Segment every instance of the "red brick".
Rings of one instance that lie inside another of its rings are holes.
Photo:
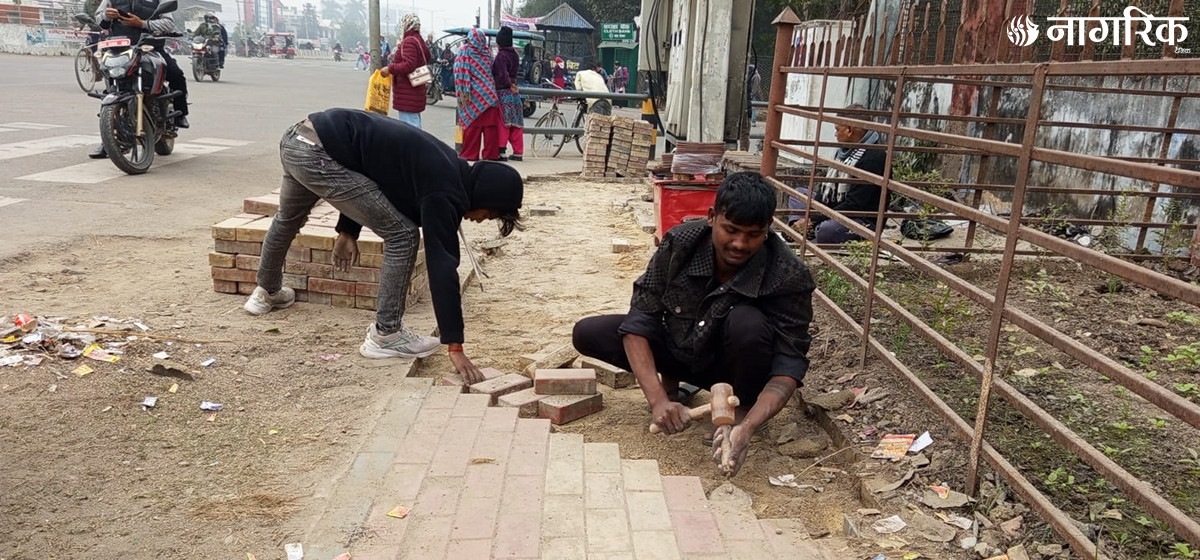
[[[211,267],[224,268],[231,268],[235,267],[235,255],[227,253],[210,252],[208,256],[208,262]]]
[[[332,305],[332,296],[333,295],[309,291],[307,292],[308,302],[311,303],[321,305]]]
[[[351,304],[347,307],[353,307],[353,299],[355,284],[350,282],[314,277],[310,275],[308,283],[308,289],[314,292],[327,293],[332,295],[351,296]]]
[[[236,228],[244,225],[250,221],[249,219],[235,217],[220,222],[211,226],[211,235],[214,239],[232,241],[236,241]]]
[[[235,282],[223,280],[218,280],[214,279],[213,282],[214,292],[233,294],[237,293],[237,283]]]
[[[364,232],[359,237],[357,245],[361,253],[368,254],[377,254],[382,255],[383,251],[383,240],[377,236],[364,230]]]
[[[328,279],[332,277],[333,269],[331,265],[321,264],[314,262],[285,261],[284,268],[285,273],[307,276],[313,278],[317,278]]]
[[[310,249],[311,262],[330,265],[333,263],[332,251],[328,250]]]
[[[307,276],[291,274],[286,273],[282,275],[282,285],[296,290],[307,290]]]
[[[244,242],[220,240],[215,240],[214,243],[215,250],[220,253],[260,255],[262,243],[252,242]]]
[[[470,393],[478,393],[490,395],[490,405],[495,406],[499,397],[501,396],[528,388],[532,386],[532,380],[523,376],[516,374],[508,374],[497,378],[481,382],[471,386]]]
[[[236,282],[256,282],[256,272],[252,270],[248,270],[232,268],[218,268],[211,268],[213,280],[222,280]]]
[[[237,255],[235,258],[235,262],[236,268],[247,270],[257,270],[259,266],[260,257],[251,255]]]
[[[311,257],[312,250],[304,247],[290,247],[287,253],[286,260],[305,262],[311,262],[312,258]]]
[[[442,386],[450,386],[461,387],[463,393],[468,393],[470,387],[463,382],[463,378],[457,374],[449,374],[440,378],[436,384]],[[485,381],[501,377],[503,373],[493,368],[481,368],[481,373],[483,373]]]
[[[333,307],[348,308],[353,308],[355,304],[355,298],[352,296],[330,294],[331,298],[331,304]]]
[[[262,218],[236,228],[236,241],[253,242],[263,242],[270,227],[273,220],[269,218]]]
[[[378,297],[378,283],[358,282],[355,286],[355,296],[374,297]]]
[[[358,309],[372,310],[373,311],[377,309],[377,298],[360,296],[355,296],[355,303],[354,307]]]
[[[383,255],[379,254],[374,254],[362,253],[359,257],[359,266],[370,268],[382,268]]]
[[[276,213],[279,203],[279,196],[275,194],[256,197],[246,198],[243,202],[243,212],[249,214],[272,215]]]
[[[238,294],[243,295],[251,295],[258,285],[254,282],[237,282],[237,290]]]
[[[518,415],[523,418],[533,418],[539,416],[539,401],[544,397],[538,394],[531,388],[507,394],[498,398],[498,405],[504,407],[512,407],[518,409]]]
[[[264,214],[253,213],[241,212],[243,213],[236,214],[233,218],[238,218],[247,221],[251,221],[256,220],[267,216]]]
[[[540,369],[535,372],[534,385],[536,393],[540,395],[590,395],[596,393],[596,374],[594,369]]]
[[[380,270],[375,268],[353,267],[346,271],[334,270],[334,279],[355,282],[379,282]]]
[[[598,393],[593,395],[580,396],[568,395],[556,395],[543,397],[539,403],[539,416],[549,419],[553,425],[561,425],[582,418],[599,411],[603,408],[602,395]]]
[[[332,229],[307,226],[303,226],[292,244],[297,246],[315,249],[331,251],[337,235]]]

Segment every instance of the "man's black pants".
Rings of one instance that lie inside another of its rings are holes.
[[[752,406],[770,378],[773,355],[774,332],[761,311],[750,305],[740,305],[732,308],[728,316],[713,337],[714,343],[720,344],[714,364],[697,372],[690,363],[677,359],[670,351],[665,340],[648,339],[657,370],[665,380],[684,381],[708,390],[713,384],[722,382],[731,384],[744,407]],[[632,372],[623,344],[623,335],[617,331],[626,315],[603,315],[583,319],[576,323],[573,332],[573,345],[580,354],[598,359]]]
[[[159,50],[166,61],[166,79],[172,91],[181,91],[182,95],[171,100],[176,111],[180,111],[184,117],[188,115],[187,96],[187,86],[185,74],[172,56],[164,50]]]

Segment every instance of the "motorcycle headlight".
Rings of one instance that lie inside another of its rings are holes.
[[[126,53],[121,55],[109,56],[103,59],[102,64],[103,69],[106,74],[114,78],[124,76],[127,72],[127,67],[131,60],[131,56]]]
[[[195,50],[203,50],[206,43],[202,42],[196,42],[192,44],[192,48]]]

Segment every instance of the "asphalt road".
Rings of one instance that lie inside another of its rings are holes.
[[[0,217],[7,242],[0,245],[0,261],[25,252],[106,235],[173,237],[206,227],[238,211],[242,198],[268,193],[279,186],[278,142],[285,130],[311,112],[333,107],[362,108],[367,72],[353,70],[353,62],[229,58],[220,82],[193,82],[189,76],[191,128],[180,133],[173,156],[157,156],[149,174],[127,177],[106,160],[89,160],[86,155],[98,142],[98,101],[85,95],[75,82],[71,58],[0,55],[0,98],[5,100],[0,112]],[[424,128],[447,142],[453,143],[454,100],[446,99],[423,113]],[[183,70],[190,75],[190,62],[182,60]]]

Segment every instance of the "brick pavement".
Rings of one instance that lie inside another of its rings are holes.
[[[698,477],[661,476],[656,460],[622,460],[617,443],[586,443],[580,434],[552,434],[548,419],[518,418],[519,408],[490,406],[487,394],[464,394],[458,386],[433,386],[432,379],[405,379],[373,441],[362,450],[334,494],[323,517],[306,539],[307,558],[324,560],[346,551],[346,535],[352,535],[349,550],[355,560],[466,559],[718,560],[792,558],[833,560],[844,546],[838,539],[810,540],[803,524],[795,520],[758,520],[746,501],[705,496]],[[386,515],[398,505],[412,509],[402,520]]]

